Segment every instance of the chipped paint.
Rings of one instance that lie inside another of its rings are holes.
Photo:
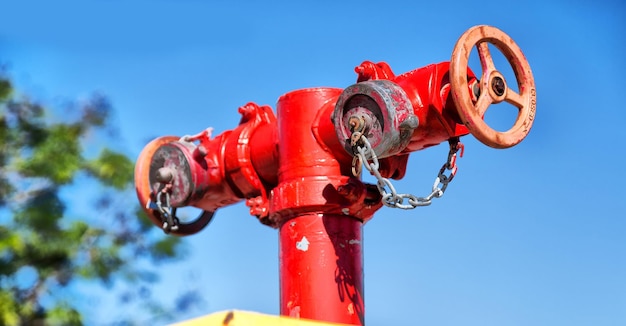
[[[350,239],[348,243],[352,245],[355,244],[361,244],[361,241],[357,239]]]
[[[301,307],[299,306],[295,306],[289,310],[289,317],[296,318],[300,318],[300,313]]]
[[[307,236],[303,236],[301,240],[297,242],[296,243],[296,249],[303,251],[307,251],[310,243],[306,237]]]
[[[354,315],[355,312],[354,307],[354,303],[350,303],[347,308],[348,312],[350,315]]]

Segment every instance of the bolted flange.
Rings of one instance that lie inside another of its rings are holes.
[[[353,155],[353,149],[351,143],[351,137],[356,128],[362,130],[370,142],[375,153],[380,158],[391,156],[400,152],[407,146],[414,131],[418,125],[418,119],[413,113],[413,107],[408,97],[402,88],[394,82],[387,80],[371,80],[352,85],[346,88],[339,97],[332,115],[332,119],[337,136],[349,153]]]
[[[149,176],[149,180],[153,193],[157,193],[164,184],[169,183],[172,185],[171,190],[171,203],[173,207],[178,207],[185,206],[195,190],[194,174],[190,165],[191,158],[190,151],[182,144],[178,142],[165,144],[158,148],[151,159]]]

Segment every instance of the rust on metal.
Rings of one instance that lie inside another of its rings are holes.
[[[396,75],[387,63],[366,61],[356,67],[356,84],[345,88],[315,87],[287,92],[278,99],[275,116],[270,106],[248,103],[238,108],[241,119],[238,125],[212,138],[210,128],[192,136],[158,138],[148,144],[138,158],[135,171],[135,184],[139,201],[152,222],[165,229],[175,221],[176,207],[191,206],[204,210],[199,218],[189,223],[181,222],[171,234],[186,235],[197,232],[207,225],[217,209],[243,201],[261,223],[279,229],[280,314],[306,319],[361,325],[364,321],[362,228],[383,205],[404,209],[430,205],[431,199],[441,197],[456,173],[457,152],[463,153],[460,137],[471,134],[490,147],[507,148],[519,143],[529,132],[536,115],[536,89],[529,65],[518,46],[510,37],[494,27],[477,25],[464,33],[456,44],[450,61],[432,64]],[[447,159],[438,173],[429,195],[421,197],[396,191],[389,179],[400,179],[405,175],[409,154],[446,142],[451,144]],[[506,101],[519,109],[518,116],[512,128],[499,133],[484,122],[484,115],[489,106]],[[510,88],[511,83],[496,68],[489,49],[490,43],[504,54],[514,70],[518,91]],[[477,76],[468,66],[469,54],[476,47],[483,72]],[[231,311],[219,318],[223,325],[239,324],[245,318]],[[376,184],[366,184],[360,178],[361,165],[377,179]]]
[[[529,65],[518,45],[505,33],[494,27],[482,25],[471,28],[460,37],[455,46],[450,63],[451,90],[460,118],[475,137],[488,146],[496,148],[508,148],[521,142],[527,135],[534,121],[536,109],[536,92],[534,79]],[[519,109],[516,120],[509,130],[502,132],[497,131],[487,125],[483,118],[488,106],[502,102],[503,100]],[[481,90],[477,101],[473,101],[468,91],[468,79],[467,75],[469,55],[475,46],[477,49],[482,69],[480,85]],[[519,93],[508,87],[505,78],[496,68],[489,49],[488,44],[492,44],[504,54],[514,71]]]

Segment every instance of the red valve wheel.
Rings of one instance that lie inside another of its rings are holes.
[[[450,63],[450,70],[451,90],[454,102],[461,119],[472,134],[483,143],[494,148],[509,148],[521,142],[527,135],[530,130],[534,120],[536,111],[536,92],[534,80],[529,64],[517,44],[505,33],[494,27],[482,25],[470,28],[460,37],[455,46]],[[504,101],[511,104],[519,109],[515,124],[508,130],[503,132],[497,131],[487,125],[483,118],[488,106]],[[474,104],[468,85],[468,63],[470,52],[476,46],[483,71],[480,82],[480,94]],[[488,43],[495,45],[504,55],[512,67],[516,77],[519,93],[508,87],[505,78],[496,68],[489,50]]]
[[[178,141],[181,137],[171,136],[165,136],[154,139],[144,147],[137,160],[135,167],[134,179],[136,191],[140,204],[153,224],[163,229],[163,221],[161,213],[157,210],[149,207],[148,205],[154,202],[155,193],[150,182],[151,164],[155,153],[162,145]],[[200,216],[190,223],[186,223],[180,222],[177,229],[168,230],[165,232],[177,235],[190,235],[196,233],[204,228],[212,219],[214,212],[203,211]]]

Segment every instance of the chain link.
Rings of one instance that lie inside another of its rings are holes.
[[[362,170],[361,165],[377,180],[377,187],[382,197],[382,202],[385,206],[403,209],[413,209],[418,207],[431,205],[433,198],[438,198],[442,197],[449,184],[453,179],[457,171],[456,160],[458,151],[461,150],[461,157],[463,154],[463,146],[458,137],[449,139],[450,147],[447,160],[441,168],[435,180],[431,189],[431,193],[425,197],[418,197],[412,194],[398,193],[389,179],[382,177],[379,171],[380,163],[367,137],[360,131],[354,131],[351,138],[351,142],[355,155],[352,164],[352,171],[355,176],[360,177]],[[447,175],[446,171],[451,171]],[[368,160],[368,154],[371,158]]]
[[[162,228],[165,233],[178,230],[179,224],[179,220],[176,216],[176,208],[170,205],[170,189],[167,185],[157,193],[156,200],[156,207],[160,214],[163,222]]]

